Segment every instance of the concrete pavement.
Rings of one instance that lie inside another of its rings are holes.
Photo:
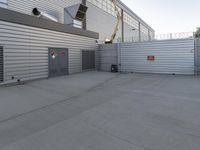
[[[88,73],[79,74],[68,77],[63,77],[34,82],[19,86],[0,88],[0,150],[61,150],[65,149],[74,150],[199,150],[200,144],[200,81],[198,77],[188,76],[155,75],[145,74],[114,74],[98,72],[86,72]]]

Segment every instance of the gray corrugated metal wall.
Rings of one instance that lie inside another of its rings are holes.
[[[196,38],[196,42],[197,54],[197,64],[198,70],[197,68],[198,72],[198,75],[200,75],[200,38],[198,38],[197,40]]]
[[[4,55],[5,60],[4,69],[4,82],[13,82],[16,80],[11,80],[12,76],[16,79],[28,80],[40,78],[44,78],[48,77],[48,47],[66,48],[70,49],[69,50],[69,72],[70,74],[82,71],[81,52],[82,49],[89,49],[94,50],[97,46],[95,42],[95,39],[91,38],[64,33],[42,29],[27,26],[11,23],[0,21],[0,45],[4,45]]]
[[[117,48],[117,44],[102,44],[104,45],[99,45],[98,56],[99,56],[98,65],[99,63],[98,68],[98,70],[103,71],[109,71],[111,70],[111,66],[112,64],[116,64],[118,63],[117,60],[117,52],[118,54]]]
[[[176,40],[172,40],[154,41],[143,42],[129,43],[122,43],[120,47],[120,51],[121,59],[120,57],[121,67],[121,71],[124,72],[136,72],[153,73],[182,74],[194,74],[194,39],[180,39]],[[155,61],[148,61],[147,58],[149,56],[155,56]]]
[[[89,2],[87,2],[88,9],[87,16],[87,29],[91,30],[92,31],[98,32],[100,37],[99,39],[103,41],[106,39],[104,38],[110,38],[113,32],[116,25],[117,20],[116,17],[113,16],[99,8],[95,6]],[[121,22],[120,24],[119,31],[118,31],[116,36],[116,40],[120,37],[122,36],[122,31]]]
[[[45,0],[8,0],[8,6],[7,8],[12,10],[20,12],[25,14],[32,15],[32,9],[36,7],[42,9],[48,13],[54,16],[59,19],[59,22],[64,23],[64,8],[71,5],[75,4],[80,3],[83,1],[81,0],[47,0],[49,1]]]

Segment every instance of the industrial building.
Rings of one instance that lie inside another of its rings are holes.
[[[119,0],[115,6],[110,0],[47,0],[0,0],[0,84],[14,83],[43,78],[76,73],[97,68],[96,67],[96,57],[97,43],[103,41],[111,36],[115,28],[116,30],[116,34],[115,39],[133,36],[139,39],[144,35],[150,39],[154,37],[154,30],[149,26],[126,6]],[[120,13],[119,25],[116,29],[117,18],[116,13],[117,9]]]
[[[100,37],[99,40],[102,41],[110,37],[114,29],[116,22],[116,14],[113,3],[109,0],[47,0],[49,1],[43,0],[0,0],[0,6],[8,9],[30,15],[33,15],[32,10],[34,8],[38,8],[55,17],[60,23],[71,24],[66,16],[66,8],[82,3],[88,7],[86,15],[84,19],[83,23],[73,22],[73,26],[81,26],[81,28],[96,32],[98,32]],[[121,18],[119,29],[117,33],[116,39],[121,38],[132,37],[145,38],[154,38],[155,31],[129,8],[119,0],[117,0],[117,5],[119,10],[121,14],[122,20]]]

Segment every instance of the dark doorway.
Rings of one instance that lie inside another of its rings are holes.
[[[82,50],[82,70],[88,70],[95,69],[95,51],[89,50]]]

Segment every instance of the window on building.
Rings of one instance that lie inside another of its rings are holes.
[[[140,28],[141,32],[142,32],[146,35],[148,35],[148,31],[149,33],[148,29],[149,28],[147,28],[142,24],[140,24]]]
[[[112,0],[88,0],[88,1],[99,8],[112,15],[116,17],[117,17],[114,5],[111,1]],[[118,9],[119,10],[120,10],[119,6]]]
[[[129,13],[124,12],[124,22],[128,24],[133,27],[133,28],[138,30],[139,28],[139,23],[135,18],[128,14]]]

